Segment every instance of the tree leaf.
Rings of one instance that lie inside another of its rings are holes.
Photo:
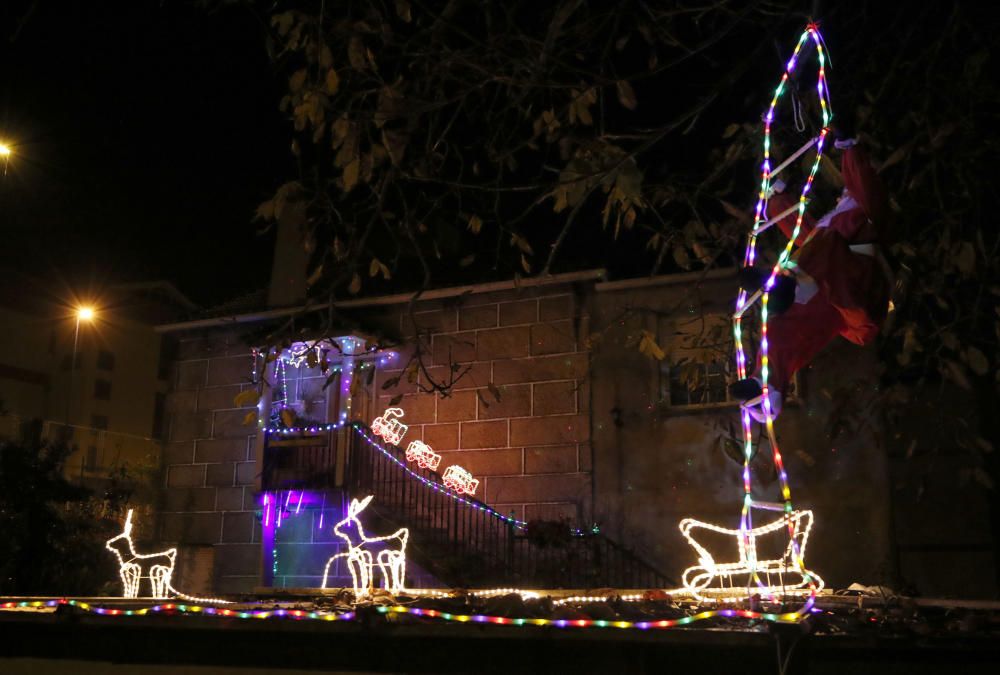
[[[349,293],[353,295],[357,295],[361,289],[361,276],[356,272],[353,276],[348,288]]]
[[[355,159],[346,165],[343,172],[343,180],[345,192],[350,192],[357,183],[360,169],[360,159]]]
[[[369,275],[373,277],[380,273],[382,274],[383,278],[388,281],[392,278],[388,267],[377,258],[373,258],[370,264],[369,271]]]
[[[400,380],[400,376],[398,374],[397,376],[390,378],[383,382],[381,389],[384,390],[391,388],[399,384]]]
[[[249,426],[255,424],[257,420],[257,410],[249,410],[246,414],[242,422],[242,426]]]
[[[733,136],[740,129],[740,125],[737,123],[730,123],[725,129],[722,136],[722,139],[727,139]]]
[[[489,408],[490,404],[483,395],[481,389],[477,389],[476,394],[478,399],[482,404],[484,408]]]
[[[331,68],[327,71],[324,83],[324,90],[328,95],[333,96],[338,92],[340,84],[340,79],[335,69]]]
[[[943,359],[944,375],[949,379],[962,388],[968,390],[972,391],[972,386],[966,374],[963,366],[959,363],[951,359]]]
[[[394,396],[390,399],[388,403],[388,407],[392,407],[398,405],[402,400],[404,395],[401,393]]]
[[[289,90],[293,93],[297,93],[301,91],[305,83],[307,76],[307,70],[303,68],[295,72],[289,79]]]
[[[412,18],[411,13],[411,7],[408,0],[395,0],[395,7],[397,15],[401,20],[407,23],[411,22]]]
[[[479,234],[481,230],[482,226],[482,220],[476,215],[474,214],[470,216],[467,228],[469,230],[475,234]]]
[[[294,410],[290,408],[283,408],[280,412],[280,416],[283,423],[286,427],[293,427],[295,423],[296,415]]]
[[[530,263],[527,258],[523,253],[520,259],[522,268],[526,274],[531,274],[531,267]]]
[[[309,276],[306,281],[307,286],[310,287],[316,284],[322,277],[324,269],[324,265],[320,264],[315,269]]]
[[[368,62],[366,57],[364,43],[359,35],[353,35],[350,39],[348,45],[348,59],[351,66],[357,70],[364,70]]]
[[[333,55],[331,50],[328,45],[324,44],[320,47],[318,62],[321,68],[331,68],[333,63]]]
[[[269,200],[260,204],[256,210],[255,219],[262,220],[273,220],[274,218],[275,205],[273,200]]]
[[[256,389],[248,389],[238,393],[233,400],[234,406],[239,408],[256,405],[259,401],[260,395]]]
[[[459,264],[460,267],[468,267],[474,262],[476,258],[476,254],[470,254],[460,259]]]
[[[618,99],[621,104],[626,108],[630,110],[635,110],[637,106],[637,100],[633,89],[630,83],[625,80],[619,80],[616,84]]]
[[[643,329],[639,343],[639,352],[658,361],[662,361],[665,357],[665,353],[659,345],[651,332]]]
[[[989,363],[985,355],[977,348],[973,346],[968,346],[963,353],[963,360],[976,375],[981,376],[985,375],[989,370]]]
[[[510,242],[511,246],[516,246],[524,253],[530,255],[534,254],[532,248],[525,238],[515,233],[512,234]]]
[[[969,242],[962,241],[958,244],[954,254],[955,263],[960,273],[966,277],[971,277],[975,271],[976,256],[974,246]]]
[[[490,392],[497,402],[501,401],[501,390],[491,381],[487,383],[487,387]]]

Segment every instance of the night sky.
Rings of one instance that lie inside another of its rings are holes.
[[[0,185],[0,222],[4,285],[26,293],[96,293],[109,282],[169,279],[199,304],[211,304],[263,286],[269,277],[271,239],[259,236],[251,220],[257,205],[294,172],[287,126],[276,106],[283,86],[266,52],[262,20],[240,7],[210,13],[187,1],[134,0],[97,3],[9,0],[0,4],[0,137],[15,147],[16,155]]]

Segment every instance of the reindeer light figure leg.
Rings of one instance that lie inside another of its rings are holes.
[[[120,566],[120,576],[123,583],[123,596],[126,598],[137,598],[139,592],[141,576],[141,569],[139,565],[132,563],[125,563]]]

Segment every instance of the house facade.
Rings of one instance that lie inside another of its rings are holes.
[[[293,317],[307,327],[299,308],[277,308],[158,327],[178,345],[167,406],[170,432],[163,456],[163,492],[158,520],[160,541],[179,545],[178,582],[186,592],[251,592],[262,587],[314,588],[350,585],[347,566],[327,562],[351,544],[334,530],[349,499],[373,494],[370,527],[376,535],[407,526],[413,559],[406,583],[429,586],[470,585],[469,567],[489,571],[479,579],[501,585],[625,585],[670,587],[698,557],[677,527],[686,516],[735,528],[743,498],[737,403],[727,398],[726,381],[731,345],[728,320],[736,278],[731,270],[609,283],[600,269],[536,280],[434,290],[412,303],[410,295],[353,300],[337,305],[337,325],[302,328],[300,341],[267,348],[267,334]],[[800,377],[777,426],[795,505],[816,515],[805,562],[832,586],[889,580],[898,574],[901,559],[894,547],[892,468],[880,420],[864,418],[864,392],[878,389],[874,353],[844,343],[833,345]],[[752,466],[756,491],[765,499],[781,500],[767,441],[760,441]],[[401,408],[407,434],[393,446],[373,437],[368,426],[388,408]],[[443,473],[456,465],[478,482],[474,494],[457,500],[440,489]],[[417,440],[441,457],[437,472],[407,461],[402,451]],[[863,422],[845,434],[830,426],[848,396],[853,396]],[[737,557],[735,541],[713,543],[718,560]],[[543,568],[560,549],[564,584]],[[594,568],[615,569],[616,577],[594,576]],[[918,563],[907,574],[923,574]]]

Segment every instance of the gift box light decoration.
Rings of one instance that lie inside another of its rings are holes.
[[[475,479],[468,471],[457,465],[452,465],[447,468],[442,476],[442,484],[460,494],[474,495],[479,485],[479,480]]]
[[[407,462],[416,462],[420,468],[427,468],[435,472],[441,461],[441,456],[433,451],[431,447],[418,440],[413,440],[407,447],[405,454]]]
[[[762,289],[751,295],[743,288],[739,289],[733,321],[736,369],[739,380],[747,377],[747,364],[742,327],[743,314],[760,301],[762,396],[741,405],[744,450],[742,506],[738,530],[734,530],[686,518],[680,524],[681,532],[697,552],[701,565],[687,569],[683,576],[687,591],[700,598],[719,593],[734,595],[735,583],[743,583],[746,597],[753,593],[775,596],[806,589],[810,597],[797,614],[804,617],[811,609],[823,580],[805,567],[804,552],[813,519],[810,511],[796,511],[793,507],[789,482],[774,429],[774,417],[768,383],[768,300],[776,278],[790,262],[791,251],[802,227],[810,190],[821,165],[824,143],[832,116],[830,93],[826,78],[823,40],[815,23],[810,23],[801,35],[763,118],[764,130],[762,175],[753,225],[747,244],[743,264],[748,267],[754,265],[758,236],[778,221],[777,217],[767,218],[767,204],[772,192],[772,182],[780,171],[794,163],[794,159],[814,147],[814,156],[809,174],[801,190],[795,227]],[[811,40],[814,45],[818,64],[816,94],[822,119],[820,133],[772,171],[771,158],[771,137],[776,109],[794,74],[802,49]],[[753,496],[750,463],[754,455],[753,429],[750,408],[760,405],[781,488],[782,502],[774,503],[757,500]],[[692,536],[692,531],[700,529],[734,537],[737,541],[738,561],[734,563],[716,563],[705,547]],[[784,529],[787,533],[788,545],[780,559],[757,560],[757,537]],[[779,519],[762,526],[753,527],[754,510],[779,512]],[[786,577],[794,578],[786,585]]]
[[[326,588],[331,566],[338,560],[344,560],[351,575],[355,597],[361,599],[369,594],[374,584],[374,570],[376,563],[382,576],[383,588],[393,594],[399,593],[404,589],[406,562],[405,553],[409,532],[407,528],[401,528],[392,534],[381,536],[370,536],[366,534],[358,516],[371,502],[374,497],[370,495],[362,500],[351,499],[346,517],[334,526],[334,532],[348,543],[348,551],[335,555],[328,560],[323,574],[322,588]]]
[[[158,553],[142,554],[136,552],[131,536],[133,510],[129,508],[122,532],[106,542],[105,547],[116,555],[120,566],[120,575],[124,588],[124,598],[139,598],[141,579],[148,579],[150,584],[151,598],[167,598],[167,592],[171,589],[170,582],[174,567],[177,551],[174,547]]]
[[[398,420],[405,415],[403,409],[396,407],[390,407],[385,410],[382,415],[374,419],[371,426],[372,433],[380,437],[387,443],[394,445],[398,445],[408,430],[408,426],[403,424]]]

